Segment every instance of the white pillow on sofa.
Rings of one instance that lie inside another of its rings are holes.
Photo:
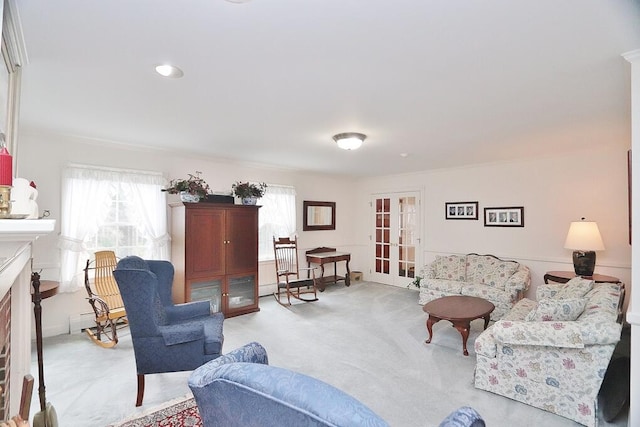
[[[525,319],[527,321],[574,321],[582,314],[586,306],[588,300],[585,298],[559,299],[553,298],[555,299],[543,299],[539,301],[537,307],[529,313]]]
[[[552,298],[559,299],[566,299],[581,298],[585,296],[593,287],[594,281],[580,277],[575,277],[564,284],[560,286],[557,292]]]

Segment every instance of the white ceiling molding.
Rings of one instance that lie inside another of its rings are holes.
[[[28,59],[22,30],[22,26],[17,6],[14,0],[4,0],[4,6],[2,30],[2,42],[7,54],[9,62],[7,66],[10,72],[14,72],[16,67],[23,67],[28,63]]]
[[[640,60],[640,49],[639,49],[624,53],[621,55],[628,61],[633,63],[634,62]]]

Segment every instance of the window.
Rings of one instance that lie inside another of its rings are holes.
[[[269,184],[265,193],[260,201],[261,207],[259,213],[259,261],[265,261],[274,260],[273,241],[273,236],[277,237],[294,236],[296,229],[296,193],[294,187]]]
[[[160,173],[111,169],[74,165],[65,169],[63,176],[61,233],[59,244],[61,251],[61,291],[74,291],[82,287],[82,269],[92,253],[98,250],[113,250],[118,257],[136,255],[149,259],[168,259],[168,237],[166,226],[166,193],[160,191],[165,183],[165,179]]]
[[[112,250],[120,257],[131,255],[137,255],[146,259],[150,258],[152,254],[148,244],[151,238],[145,231],[141,218],[135,206],[136,201],[133,194],[126,191],[125,186],[119,182],[112,182],[107,189],[108,194],[106,196],[109,200],[105,216],[99,224],[97,230],[86,237],[84,241],[87,250],[91,252],[102,250]]]

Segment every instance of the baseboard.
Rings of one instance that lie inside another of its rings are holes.
[[[274,284],[263,285],[259,286],[259,289],[258,289],[260,297],[270,295],[277,291],[277,286],[274,282]]]
[[[73,334],[77,334],[82,333],[83,329],[89,328],[95,326],[95,313],[81,313],[69,317],[69,328],[68,333]]]

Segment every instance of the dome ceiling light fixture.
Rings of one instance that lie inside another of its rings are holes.
[[[346,150],[354,150],[359,148],[367,137],[365,134],[353,132],[343,133],[337,134],[333,136],[334,141],[336,142],[339,148]]]
[[[163,64],[155,66],[155,71],[162,76],[168,78],[181,78],[184,74],[182,70],[176,66],[168,64]]]

